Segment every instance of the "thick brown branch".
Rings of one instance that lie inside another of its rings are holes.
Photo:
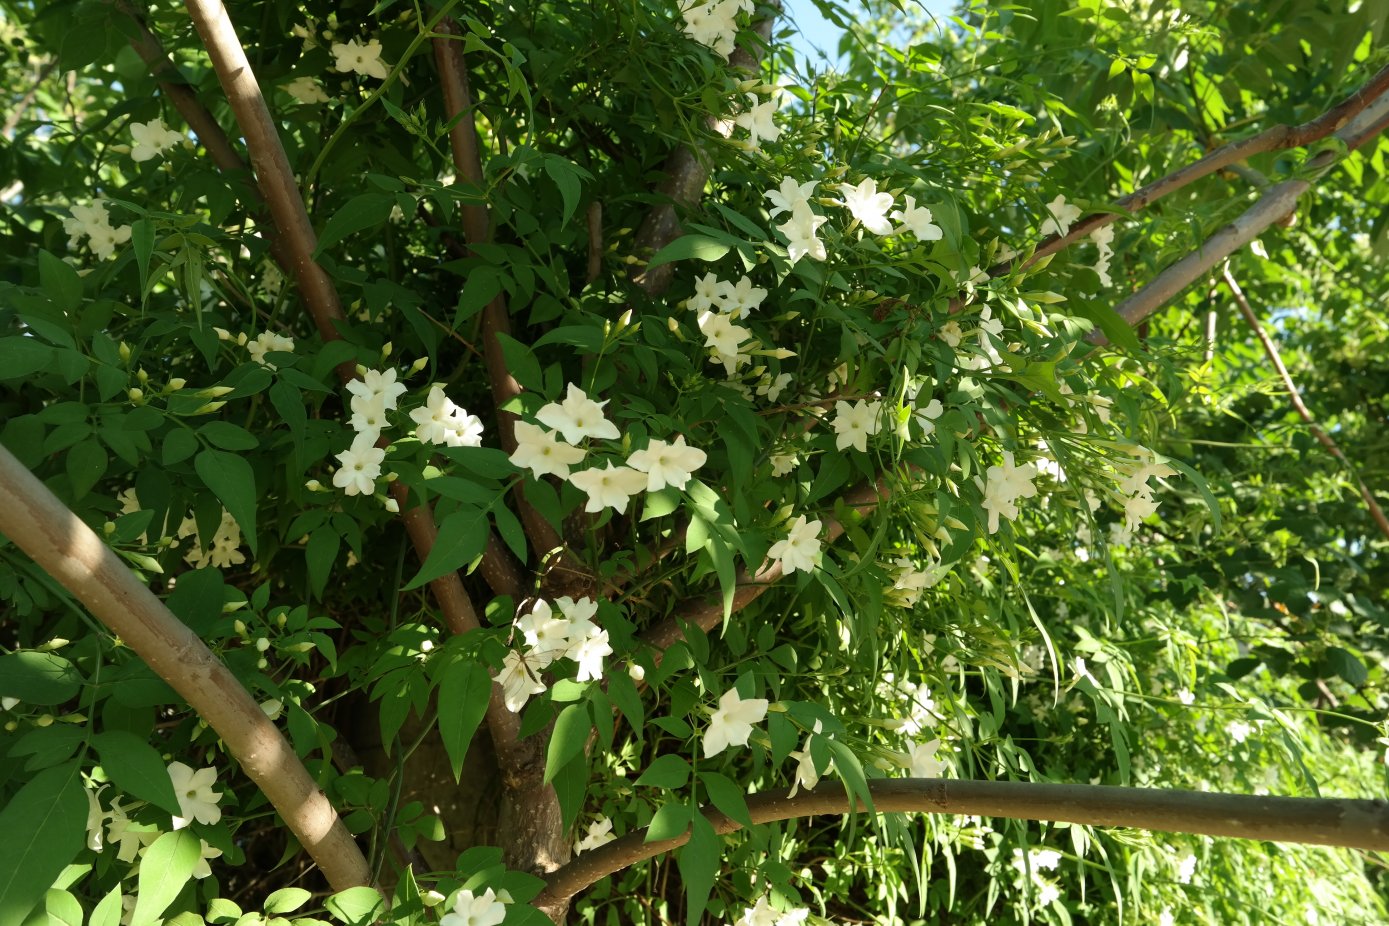
[[[999,781],[963,781],[940,779],[893,779],[868,782],[876,812],[953,814],[1131,828],[1221,837],[1338,846],[1377,851],[1389,850],[1389,804],[1381,800],[1328,799],[1256,796],[1159,789]],[[533,903],[539,905],[564,900],[611,874],[686,844],[688,835],[645,843],[646,830],[638,830],[582,855],[549,878],[546,889]],[[847,814],[850,805],[842,785],[828,782],[791,798],[777,792],[748,795],[749,818],[756,824],[808,816]],[[715,809],[705,809],[704,814],[719,835],[734,833],[743,827]]]
[[[1122,301],[1114,311],[1131,326],[1159,309],[1235,251],[1245,246],[1271,226],[1287,219],[1296,207],[1297,202],[1312,184],[1307,179],[1292,179],[1269,188],[1236,220],[1218,231],[1194,251],[1167,268],[1140,290]],[[1334,134],[1350,150],[1354,150],[1381,133],[1389,123],[1389,91],[1385,91],[1349,117]],[[1301,170],[1305,175],[1314,176],[1335,164],[1340,156],[1335,150],[1327,149],[1310,158]],[[1097,345],[1107,342],[1097,328],[1088,338]]]
[[[335,891],[370,883],[369,865],[327,799],[287,742],[247,690],[213,652],[141,582],[109,547],[4,447],[0,445],[0,531],[74,595],[179,694],[214,729],[249,776],[259,786],[297,838],[322,869]]]
[[[690,600],[678,606],[671,616],[647,630],[641,639],[656,651],[657,662],[661,653],[684,635],[683,626],[693,624],[708,632],[723,620],[724,608],[722,594],[715,594]],[[769,562],[753,574],[745,569],[738,571],[731,612],[736,613],[773,586],[783,575],[779,562]],[[860,484],[841,496],[840,504],[864,514],[870,513],[891,494],[885,479],[880,478],[877,482]],[[830,517],[822,529],[824,543],[831,543],[844,533],[845,526],[838,518]]]
[[[1258,154],[1305,146],[1342,130],[1389,89],[1389,66],[1385,66],[1342,102],[1314,119],[1296,126],[1278,125],[1249,138],[1230,143],[1210,152],[1197,161],[1161,178],[1118,200],[1114,205],[1128,214],[1138,211],[1202,178]],[[1004,275],[1015,269],[1027,269],[1043,259],[1090,235],[1095,230],[1118,221],[1123,215],[1112,213],[1094,213],[1073,224],[1067,234],[1045,238],[1027,259],[1018,263],[1008,260],[990,269],[990,276]]]
[[[1351,474],[1375,524],[1385,537],[1389,539],[1389,522],[1369,488],[1336,442],[1317,422],[1303,400],[1301,393],[1282,359],[1276,344],[1263,328],[1227,264],[1222,271],[1223,278],[1241,313],[1261,343],[1267,356],[1279,375],[1287,391],[1290,403],[1315,437]]]
[[[701,197],[710,172],[710,165],[705,154],[696,148],[681,145],[672,152],[663,169],[665,177],[656,193],[664,201],[653,208],[638,231],[635,240],[635,250],[638,255],[648,256],[682,235],[677,211],[691,208]],[[751,73],[757,72],[780,5],[776,0],[768,5],[775,11],[756,23],[753,30],[758,41],[751,52],[740,46],[728,57],[730,66]],[[658,267],[644,270],[633,276],[634,282],[650,295],[658,294],[667,288],[673,276],[674,263],[667,263]],[[732,132],[731,123],[724,123],[712,117],[707,121],[710,129],[726,137]]]

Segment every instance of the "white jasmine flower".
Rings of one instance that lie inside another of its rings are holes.
[[[381,59],[382,48],[378,39],[372,39],[365,45],[360,45],[354,40],[344,43],[334,43],[330,48],[336,59],[335,64],[337,71],[345,73],[354,72],[360,75],[385,80],[390,75],[387,66]]]
[[[161,155],[164,151],[181,143],[185,139],[182,134],[165,126],[161,117],[144,124],[131,123],[131,132],[134,143],[131,152],[131,159],[137,162],[144,162]]]
[[[767,699],[742,699],[734,688],[721,695],[718,708],[712,712],[709,726],[702,737],[702,753],[704,758],[709,758],[720,753],[730,745],[745,746],[752,731],[752,725],[760,722],[765,718],[769,704]]]
[[[293,353],[295,345],[293,339],[270,331],[263,331],[254,339],[247,343],[246,348],[253,361],[272,370],[276,369],[275,365],[266,361],[264,356],[269,352],[276,352]]]
[[[776,403],[784,389],[789,385],[793,378],[792,374],[783,372],[773,378],[770,373],[764,373],[757,385],[757,395],[765,397],[769,402]]]
[[[759,150],[762,140],[776,142],[783,130],[774,123],[774,116],[777,110],[776,102],[771,98],[758,103],[756,95],[748,94],[753,103],[749,108],[735,117],[734,124],[749,130],[749,143],[753,150]]]
[[[489,888],[480,895],[476,895],[470,890],[461,890],[456,897],[452,911],[440,917],[440,926],[499,926],[506,917],[506,905],[496,894]]]
[[[111,226],[106,208],[98,199],[90,206],[71,206],[72,216],[64,220],[64,228],[69,236],[69,246],[74,246],[85,236],[92,251],[99,259],[105,260],[113,255],[117,246],[130,240],[132,231],[130,225]]]
[[[537,599],[529,612],[516,621],[516,628],[521,631],[527,645],[531,648],[526,658],[537,668],[544,668],[565,652],[569,644],[570,622],[564,619],[555,617],[549,603],[542,599]]]
[[[1198,861],[1194,854],[1189,853],[1179,861],[1177,874],[1178,880],[1181,884],[1187,884],[1191,883],[1197,867]]]
[[[379,437],[383,429],[388,425],[387,412],[383,395],[362,395],[353,395],[350,400],[351,415],[347,424],[360,436],[368,437],[373,444]]]
[[[938,332],[938,336],[949,346],[953,349],[958,347],[963,339],[963,332],[958,322],[952,320],[941,327]]]
[[[817,236],[816,232],[821,225],[828,221],[827,217],[815,214],[807,203],[797,203],[787,221],[777,227],[788,240],[788,257],[793,265],[803,256],[809,256],[816,260],[825,260],[827,256],[826,246]]]
[[[1236,743],[1243,743],[1255,731],[1255,727],[1245,722],[1236,720],[1231,722],[1226,725],[1225,730]]]
[[[158,838],[160,831],[152,825],[135,823],[129,818],[127,809],[121,805],[120,798],[114,798],[108,816],[107,837],[110,843],[117,845],[117,860],[128,863],[134,862],[138,853]]]
[[[904,195],[905,209],[892,211],[891,218],[902,223],[894,232],[898,234],[908,230],[921,241],[931,241],[940,239],[943,233],[939,226],[932,223],[933,212],[924,206],[918,207],[914,196]]]
[[[1059,866],[1061,859],[1061,855],[1058,851],[1050,849],[1033,849],[1028,851],[1025,863],[1023,849],[1013,849],[1013,867],[1020,872],[1025,871],[1030,866],[1031,871],[1056,870]]]
[[[1043,879],[1037,879],[1038,892],[1037,893],[1037,904],[1040,906],[1047,906],[1058,900],[1061,896],[1059,886],[1053,882]]]
[[[1032,482],[1038,474],[1034,464],[1015,466],[1013,454],[1008,451],[1003,451],[1004,463],[988,467],[985,476],[985,493],[982,505],[988,513],[989,533],[997,532],[1000,517],[1014,519],[1020,514],[1015,503],[1018,498],[1028,498],[1036,496],[1036,489]]]
[[[611,439],[620,439],[620,433],[615,425],[605,418],[602,409],[608,402],[593,402],[579,386],[571,383],[568,387],[565,399],[558,403],[550,403],[541,408],[536,417],[540,423],[560,432],[568,444],[575,445],[587,437]]]
[[[565,653],[578,664],[577,681],[597,681],[603,678],[603,659],[613,653],[607,630],[597,629],[571,645]]]
[[[693,312],[701,313],[721,304],[720,288],[723,284],[719,280],[717,274],[710,272],[695,281],[694,294],[686,303],[686,307]]]
[[[100,853],[103,849],[103,822],[106,816],[100,805],[98,794],[108,786],[104,785],[94,791],[89,788],[83,788],[88,804],[88,813],[86,821],[87,838],[86,843],[87,847],[93,851]]]
[[[722,310],[740,320],[746,318],[752,310],[759,308],[767,295],[767,290],[753,285],[749,277],[744,276],[735,284],[724,281],[717,284],[716,295],[716,302]]]
[[[584,450],[561,442],[556,435],[528,422],[518,421],[515,425],[516,449],[509,458],[510,462],[519,467],[529,468],[537,480],[546,474],[568,479],[570,473],[570,466],[582,462],[586,455]]]
[[[648,480],[647,475],[627,466],[615,466],[609,461],[604,469],[593,468],[569,475],[569,482],[589,495],[584,511],[594,513],[611,506],[618,514],[625,513],[629,499],[646,488]]]
[[[739,347],[751,337],[751,332],[748,328],[734,324],[732,316],[721,312],[707,311],[698,316],[699,329],[705,337],[705,346],[726,362],[726,358],[736,358],[739,353]]]
[[[303,76],[290,81],[283,85],[282,89],[298,102],[307,104],[328,103],[330,99],[321,86],[313,77]]]
[[[647,474],[646,490],[650,492],[660,491],[668,485],[678,489],[683,489],[694,471],[703,466],[707,460],[707,454],[700,449],[687,446],[683,435],[678,435],[672,444],[661,440],[651,440],[645,449],[631,454],[627,464],[636,470]]]
[[[513,713],[519,712],[531,695],[546,691],[545,686],[527,660],[527,657],[516,651],[509,651],[504,658],[502,669],[496,677],[496,682],[502,686],[505,706]]]
[[[880,418],[881,402],[859,400],[852,404],[845,401],[836,401],[835,406],[836,416],[832,423],[836,436],[836,448],[842,450],[851,447],[861,452],[867,451],[867,437],[878,433],[881,423]]]
[[[597,848],[614,840],[613,823],[608,817],[603,816],[589,825],[586,835],[575,843],[574,849],[575,855]]]
[[[823,523],[818,520],[808,522],[803,514],[797,517],[790,528],[787,538],[772,545],[768,552],[768,558],[778,560],[784,574],[789,574],[797,570],[811,571],[818,563],[821,550],[821,542],[818,538]]]
[[[870,177],[865,179],[856,186],[841,183],[840,190],[845,197],[840,203],[870,232],[880,235],[886,235],[892,233],[892,226],[886,214],[893,204],[893,197],[888,193],[878,193],[876,180]]]
[[[410,416],[416,423],[416,436],[422,443],[458,447],[464,446],[475,447],[481,446],[482,424],[480,419],[468,413],[450,400],[438,384],[431,386],[424,406],[410,412]]]
[[[1188,689],[1184,688],[1177,691],[1177,696],[1180,703],[1186,706],[1194,705],[1195,699],[1195,694]]]
[[[389,369],[384,372],[373,370],[367,370],[360,379],[348,383],[346,387],[349,393],[366,401],[379,397],[386,411],[395,410],[398,398],[408,390],[403,383],[397,383],[397,370]]]
[[[212,846],[204,840],[200,840],[200,857],[196,864],[192,874],[192,878],[199,879],[208,877],[213,873],[208,861],[222,856],[222,850]]]
[[[769,460],[772,476],[777,477],[785,476],[794,470],[798,464],[798,456],[793,452],[773,453]]]
[[[173,817],[173,826],[175,830],[185,827],[192,819],[207,825],[217,824],[221,817],[221,809],[216,805],[222,795],[212,790],[212,786],[216,781],[216,768],[208,767],[196,771],[181,762],[173,762],[167,768],[180,809],[180,815]]]
[[[783,212],[794,213],[798,207],[808,208],[816,186],[816,180],[798,184],[793,178],[785,177],[777,190],[764,192],[764,198],[770,200],[773,207],[769,213],[769,218],[773,218]]]
[[[333,486],[343,489],[345,495],[370,495],[374,493],[374,482],[381,472],[381,465],[385,457],[385,450],[374,446],[375,437],[369,433],[362,433],[357,435],[349,449],[336,455],[341,467],[333,475]]]
[[[909,758],[911,777],[918,778],[939,778],[944,765],[935,756],[941,745],[939,739],[932,740],[915,744],[912,749]]]
[[[1052,235],[1064,236],[1068,233],[1073,223],[1081,216],[1082,212],[1080,208],[1067,203],[1064,195],[1058,195],[1053,201],[1046,206],[1049,216],[1042,224],[1038,233],[1043,236]]]
[[[725,57],[731,54],[735,47],[737,28],[736,17],[741,5],[740,0],[711,0],[704,2],[685,0],[681,4],[681,13],[685,22],[684,31],[691,39],[710,48],[718,54]]]

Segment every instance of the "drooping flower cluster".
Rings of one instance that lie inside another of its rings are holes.
[[[536,414],[536,419],[552,431],[524,421],[515,423],[517,447],[509,459],[516,466],[528,469],[538,479],[550,474],[566,480],[587,494],[586,512],[595,513],[611,507],[619,514],[625,514],[630,498],[643,491],[655,492],[668,487],[683,489],[695,471],[704,465],[708,457],[702,450],[687,445],[682,434],[670,442],[652,438],[644,449],[631,453],[624,464],[615,465],[610,458],[603,465],[573,472],[570,468],[587,460],[588,450],[577,445],[589,439],[617,440],[621,436],[615,424],[607,419],[602,411],[607,402],[595,402],[576,384],[569,384],[564,400],[544,405]]]
[[[64,228],[69,236],[68,246],[72,247],[77,245],[83,237],[87,237],[92,252],[100,259],[105,260],[113,255],[117,246],[130,240],[132,230],[130,225],[114,226],[110,225],[109,213],[101,200],[95,200],[91,206],[71,206],[72,215],[64,220]]]
[[[1003,462],[989,467],[985,473],[983,507],[988,514],[988,524],[989,534],[998,531],[1000,517],[1010,520],[1016,519],[1019,513],[1016,503],[1017,499],[1033,497],[1038,493],[1032,481],[1038,474],[1035,464],[1015,465],[1013,454],[1009,451],[1003,451]]]
[[[1158,462],[1152,451],[1141,447],[1135,449],[1135,460],[1126,467],[1126,473],[1118,484],[1118,491],[1124,496],[1123,505],[1125,518],[1124,531],[1130,534],[1145,519],[1157,510],[1159,504],[1153,497],[1149,479],[1154,476],[1161,477],[1176,475],[1176,470],[1164,463]]]
[[[753,13],[755,6],[753,0],[683,0],[680,8],[684,22],[683,31],[693,40],[710,48],[718,54],[725,57],[731,54],[735,47],[736,35],[739,30],[737,19],[739,12]]]
[[[553,605],[542,599],[536,599],[530,611],[517,618],[514,626],[524,640],[525,650],[513,650],[506,655],[498,681],[502,685],[506,707],[514,712],[519,712],[531,695],[543,692],[546,688],[538,675],[560,658],[571,659],[577,666],[576,681],[598,681],[604,676],[604,657],[612,654],[608,633],[594,622],[597,611],[597,602],[589,597],[575,600],[566,596],[557,599]]]
[[[333,484],[349,495],[372,495],[385,458],[385,449],[377,446],[385,429],[390,426],[389,416],[408,387],[397,381],[396,369],[381,371],[358,367],[361,377],[347,384],[347,389],[351,396],[349,425],[356,433],[350,447],[336,455],[340,465],[333,477]],[[451,401],[440,386],[436,384],[431,386],[424,406],[410,411],[410,419],[415,422],[415,436],[422,444],[453,447],[481,447],[482,421]],[[387,508],[393,510],[394,500],[388,500]]]
[[[134,144],[131,151],[131,159],[140,163],[162,155],[168,149],[178,145],[184,141],[184,135],[165,126],[162,118],[157,118],[145,123],[132,123],[130,127]]]

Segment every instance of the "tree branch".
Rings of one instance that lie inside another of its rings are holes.
[[[1222,270],[1222,276],[1240,311],[1262,345],[1266,354],[1283,382],[1293,407],[1315,437],[1347,470],[1355,480],[1373,521],[1384,536],[1389,539],[1389,522],[1369,488],[1333,438],[1318,424],[1303,400],[1300,392],[1283,361],[1277,346],[1260,323],[1227,264]]]
[[[1134,828],[1155,831],[1348,847],[1376,851],[1389,850],[1389,804],[1381,800],[1324,799],[1238,795],[1177,790],[1021,782],[932,779],[881,779],[868,782],[876,812],[954,814]],[[686,844],[689,835],[646,843],[647,830],[638,830],[582,855],[550,876],[545,890],[532,903],[539,905],[566,899],[611,874]],[[838,782],[803,791],[793,798],[776,791],[747,796],[749,816],[754,824],[818,815],[849,813],[851,803]],[[720,836],[738,831],[742,826],[714,808],[702,811]]]
[[[101,539],[5,448],[0,445],[0,531],[76,597],[179,694],[222,739],[229,752],[264,793],[337,891],[371,882],[369,865],[334,809],[287,742],[243,685],[206,645],[145,586]]]
[[[1280,124],[1249,138],[1230,143],[1210,152],[1198,160],[1163,177],[1116,201],[1114,205],[1125,213],[1094,213],[1076,222],[1064,236],[1053,235],[1043,240],[1029,257],[1020,262],[1011,259],[994,266],[989,272],[992,277],[1002,276],[1016,269],[1026,270],[1047,257],[1088,236],[1097,229],[1113,223],[1200,179],[1258,154],[1305,146],[1342,130],[1389,89],[1389,66],[1385,66],[1342,102],[1314,119],[1296,126]]]
[[[722,593],[714,594],[689,600],[678,606],[673,614],[641,635],[642,641],[655,649],[658,663],[661,652],[684,636],[683,626],[693,624],[707,632],[720,623],[725,615]],[[774,585],[783,575],[780,562],[769,562],[753,574],[744,569],[738,571],[731,612],[738,612]],[[884,478],[880,477],[876,482],[860,484],[842,495],[838,503],[865,514],[870,513],[892,493]],[[830,516],[823,529],[824,544],[831,543],[844,533],[845,527],[839,519]]]
[[[654,207],[643,222],[635,238],[634,249],[638,255],[650,255],[682,234],[677,211],[691,208],[701,197],[710,172],[710,164],[698,148],[682,145],[672,152],[663,168],[665,179],[655,192],[666,201]],[[751,53],[740,45],[729,57],[730,67],[752,73],[758,71],[765,48],[769,42],[774,21],[780,10],[780,0],[771,0],[772,13],[754,24],[753,30],[759,40]],[[634,275],[633,281],[649,295],[657,295],[669,287],[674,271],[674,263],[667,263],[655,268],[645,269]],[[711,116],[707,123],[710,130],[728,138],[732,131],[731,123],[722,124]]]

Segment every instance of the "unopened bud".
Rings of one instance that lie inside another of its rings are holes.
[[[645,680],[645,671],[643,667],[636,663],[629,663],[627,670],[630,679],[635,682],[640,683]]]
[[[140,368],[136,374],[137,379],[140,383],[143,386],[148,384],[149,376],[146,370]]]
[[[306,489],[312,492],[324,491],[322,484],[316,479],[309,479],[305,485]]]
[[[282,629],[286,626],[287,622],[287,616],[284,612],[277,616],[277,625]]]
[[[428,364],[430,360],[426,357],[421,357],[412,363],[408,371],[412,374],[422,371]]]
[[[239,635],[244,636],[247,631],[247,626],[241,619],[235,620],[233,625],[235,632]]]
[[[135,404],[143,404],[144,392],[139,388],[130,388],[127,394],[130,401]]]
[[[399,505],[396,499],[389,497],[385,499],[384,506],[385,510],[393,514],[399,514]]]
[[[268,668],[268,661],[262,657],[257,662],[257,668],[264,670],[264,669]]]
[[[168,391],[178,391],[183,389],[186,385],[186,379],[181,377],[177,377],[170,380],[167,385]]]
[[[270,647],[270,641],[265,637],[260,637],[255,641],[255,646],[258,651],[262,653],[266,652]]]
[[[214,386],[205,388],[195,393],[196,397],[214,399],[230,393],[234,391],[233,387],[221,386]]]
[[[131,350],[128,344],[121,342],[118,348],[118,352],[120,359],[124,362],[128,362],[131,356]]]
[[[221,409],[226,403],[223,401],[217,401],[208,403],[195,410],[192,414],[193,416],[213,413]]]
[[[236,341],[239,346],[245,346],[248,341],[247,335],[243,332],[238,334]]]
[[[45,728],[52,725],[54,718],[51,714],[44,714],[35,719],[34,723],[37,727]]]
[[[233,337],[229,331],[223,328],[214,326],[213,330],[218,336],[219,340],[224,341],[228,341],[233,339]]]
[[[391,356],[393,350],[393,346],[392,342],[386,342],[382,348],[381,356],[383,361]]]
[[[679,325],[675,317],[672,316],[667,318],[667,324],[668,330],[672,333],[677,333],[679,330]]]

